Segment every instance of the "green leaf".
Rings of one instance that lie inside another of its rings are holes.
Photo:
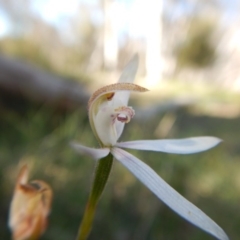
[[[97,204],[100,198],[106,184],[112,167],[113,157],[111,153],[110,152],[107,156],[99,160],[96,169],[93,183],[91,192],[87,203],[82,221],[80,226],[78,235],[76,240],[86,240],[91,230],[94,217]]]

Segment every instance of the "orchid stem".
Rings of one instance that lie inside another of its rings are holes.
[[[86,240],[91,230],[97,204],[103,191],[109,176],[112,167],[113,157],[111,153],[110,152],[107,156],[99,160],[96,168],[94,180],[92,186],[91,192],[85,209],[83,218],[79,228],[78,236],[77,236],[76,240]]]

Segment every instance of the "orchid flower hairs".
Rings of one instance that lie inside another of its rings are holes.
[[[221,140],[214,137],[195,137],[182,139],[162,140],[144,140],[125,142],[117,142],[122,133],[125,124],[130,122],[135,113],[132,107],[128,106],[129,95],[131,91],[142,92],[149,91],[144,88],[132,83],[135,77],[138,66],[138,57],[136,54],[125,68],[118,82],[101,88],[94,92],[88,103],[88,111],[91,127],[101,147],[98,149],[87,147],[74,142],[70,144],[77,152],[87,155],[97,160],[97,166],[91,192],[88,201],[78,235],[77,240],[86,240],[90,232],[97,203],[107,181],[111,169],[113,158],[121,163],[161,200],[179,215],[191,223],[212,235],[218,239],[223,240],[228,240],[228,236],[225,233],[217,224],[198,208],[187,200],[170,186],[152,169],[138,158],[120,148],[126,148],[140,150],[145,150],[179,154],[188,154],[195,153],[207,150],[217,145]]]

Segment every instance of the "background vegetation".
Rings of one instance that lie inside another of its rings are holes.
[[[1,136],[0,140],[1,178],[1,220],[0,239],[9,239],[9,231],[6,225],[10,203],[19,163],[27,162],[32,166],[31,179],[43,179],[52,185],[54,192],[53,206],[49,222],[49,227],[42,239],[74,239],[85,205],[90,188],[95,164],[93,160],[77,154],[69,148],[69,141],[76,140],[90,146],[98,146],[89,127],[85,108],[72,113],[62,114],[43,106],[28,106],[21,110],[5,109],[4,114],[1,114]],[[226,230],[231,239],[237,239],[239,232],[239,187],[239,164],[240,155],[238,143],[239,139],[239,118],[227,119],[192,115],[186,108],[172,113],[176,119],[173,127],[167,136],[175,138],[202,135],[212,135],[225,139],[221,145],[207,152],[187,156],[135,151],[134,154],[154,168],[166,181],[183,195],[204,211]],[[124,168],[116,162],[110,180],[100,201],[93,230],[90,239],[177,239],[213,239],[186,222],[170,210],[158,200]],[[125,135],[121,138],[126,140],[154,138],[154,133],[164,115],[160,114],[143,122],[132,121],[126,128]]]
[[[237,239],[240,234],[239,224],[240,220],[240,169],[240,115],[239,108],[240,100],[239,93],[226,88],[219,88],[215,85],[209,85],[216,79],[207,79],[206,84],[198,83],[193,79],[191,83],[178,82],[174,78],[162,83],[160,92],[142,96],[134,95],[130,105],[137,109],[136,116],[126,127],[121,140],[168,138],[177,138],[210,135],[223,139],[222,143],[214,149],[198,154],[182,156],[170,154],[136,151],[130,151],[149,165],[175,189],[201,209],[221,226],[232,239]],[[62,109],[48,103],[37,102],[20,95],[14,95],[0,88],[0,239],[10,239],[10,232],[7,226],[9,208],[16,178],[20,165],[27,162],[31,167],[31,179],[42,179],[52,186],[54,193],[53,207],[49,220],[49,226],[41,240],[67,240],[75,238],[91,186],[95,163],[92,159],[77,155],[69,146],[69,142],[75,140],[89,146],[98,146],[89,125],[86,105],[81,105],[76,109]],[[191,225],[178,216],[162,203],[120,164],[115,162],[109,181],[99,204],[90,240],[102,239],[121,240],[153,240],[157,239],[172,240],[178,239],[187,240],[209,240],[213,238]],[[0,54],[29,63],[66,79],[77,79],[85,88],[101,83],[102,68],[91,75],[87,71],[92,54],[91,50],[96,44],[95,34],[100,30],[88,23],[87,18],[78,25],[79,34],[75,42],[66,44],[55,29],[27,14],[15,9],[11,14],[22,19],[21,14],[25,16],[25,23],[19,21],[18,30],[26,33],[26,23],[32,30],[26,34],[15,33],[0,40]],[[187,67],[202,68],[211,66],[215,59],[215,47],[211,40],[212,25],[205,28],[205,21],[191,26],[188,38],[176,53],[180,66]],[[120,58],[126,59],[132,54],[125,45],[120,52]],[[0,1],[0,7],[6,6],[13,10],[10,3],[15,1]],[[190,104],[181,106],[182,99],[190,99]],[[161,109],[150,114],[146,109]],[[174,104],[167,105],[173,100]]]

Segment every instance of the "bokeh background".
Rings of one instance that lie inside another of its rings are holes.
[[[76,154],[69,146],[69,141],[76,140],[86,145],[98,147],[89,125],[86,106],[90,94],[100,86],[117,81],[123,67],[135,53],[139,54],[140,64],[136,82],[152,90],[148,93],[133,94],[130,103],[136,111],[136,116],[126,127],[121,140],[169,138],[179,138],[202,135],[214,135],[224,140],[218,147],[203,153],[184,156],[169,154],[135,151],[131,152],[150,165],[163,178],[180,193],[200,208],[223,228],[231,239],[238,239],[240,234],[240,43],[240,2],[233,0],[114,0],[67,0],[0,0],[0,239],[10,239],[10,232],[7,226],[9,207],[19,167],[22,163],[28,163],[31,168],[31,179],[42,179],[52,186],[54,193],[54,200],[48,229],[41,239],[46,240],[54,239],[63,240],[75,239],[91,185],[95,164],[93,160]],[[93,229],[89,239],[138,240],[162,239],[167,240],[183,239],[200,240],[214,239],[182,219],[162,203],[124,168],[116,162],[105,190],[98,207]]]

